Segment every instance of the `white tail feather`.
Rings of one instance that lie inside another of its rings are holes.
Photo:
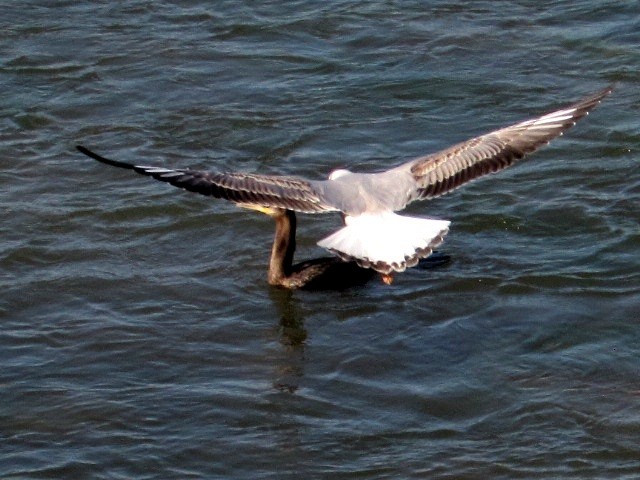
[[[448,231],[450,221],[401,216],[388,212],[354,216],[347,216],[345,220],[346,226],[329,236],[318,242],[319,246],[325,248],[346,260],[355,260],[360,266],[372,268],[383,273],[394,271],[400,272],[417,263],[419,259],[430,255],[433,248],[440,244]]]

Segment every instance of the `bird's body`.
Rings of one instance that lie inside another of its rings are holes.
[[[564,132],[597,105],[613,89],[607,88],[566,108],[477,137],[436,153],[415,159],[379,173],[356,173],[345,170],[333,171],[327,180],[308,180],[296,177],[235,173],[219,173],[136,165],[105,158],[83,147],[77,147],[81,152],[101,162],[134,171],[194,192],[232,201],[242,206],[269,214],[276,220],[276,232],[269,270],[269,280],[271,284],[294,288],[303,286],[340,260],[335,259],[309,264],[307,270],[296,270],[292,264],[295,247],[295,211],[309,214],[339,212],[344,216],[345,226],[317,243],[343,260],[379,272],[387,282],[393,273],[403,271],[429,255],[441,243],[449,228],[450,221],[396,215],[413,201],[432,198],[447,193],[476,178],[505,168]]]

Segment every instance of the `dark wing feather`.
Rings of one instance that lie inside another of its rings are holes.
[[[261,175],[238,173],[217,173],[183,169],[172,169],[149,166],[140,166],[109,159],[101,156],[82,146],[77,146],[78,151],[100,162],[110,165],[131,170],[189,191],[228,200],[240,204],[246,204],[265,207],[289,209],[305,213],[320,213],[338,210],[324,202],[320,194],[314,187],[312,182],[294,177]]]
[[[451,191],[465,183],[486,174],[496,172],[509,166],[529,153],[546,144],[574,125],[611,92],[613,88],[609,87],[570,106],[543,116],[516,124],[461,143],[439,152],[413,160],[402,166],[409,168],[418,185],[417,195],[412,200],[436,197]]]

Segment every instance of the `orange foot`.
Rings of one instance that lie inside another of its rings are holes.
[[[392,273],[390,274],[381,274],[381,279],[384,284],[388,285],[392,284],[393,280],[393,275]]]

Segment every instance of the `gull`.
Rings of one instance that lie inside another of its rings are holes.
[[[607,87],[569,106],[462,142],[440,151],[408,161],[385,171],[374,173],[358,173],[343,169],[332,171],[326,180],[310,180],[294,176],[267,175],[233,172],[214,172],[133,164],[106,158],[80,145],[76,148],[84,154],[102,163],[131,170],[189,191],[233,202],[242,207],[264,213],[275,219],[276,231],[269,265],[268,280],[270,284],[292,289],[306,286],[331,267],[353,265],[370,273],[378,272],[386,284],[392,283],[393,275],[416,265],[420,259],[428,257],[449,232],[449,220],[408,216],[396,214],[412,202],[438,197],[480,177],[505,169],[569,129],[612,92],[612,87]],[[343,227],[316,243],[333,254],[333,258],[293,265],[295,246],[296,220],[295,212],[313,214],[337,212],[343,217]]]

